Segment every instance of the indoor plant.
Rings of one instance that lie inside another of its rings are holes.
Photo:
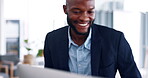
[[[24,41],[26,51],[27,49],[28,54],[24,55],[23,65],[24,64],[33,64],[34,62],[33,63],[34,59],[33,61],[33,55],[31,54],[30,53],[32,49],[30,47],[30,42],[29,44],[28,39],[27,39],[25,40]]]

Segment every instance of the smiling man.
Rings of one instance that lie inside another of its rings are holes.
[[[81,34],[79,35],[83,34],[82,35],[88,34],[89,29],[93,22],[95,17],[95,10],[94,1],[90,0],[85,1],[81,0],[77,1],[73,0],[67,0],[67,4],[63,6],[65,14],[67,14],[68,23],[71,27],[72,28],[72,32],[76,32],[76,34]]]
[[[44,52],[45,62],[45,67],[49,68],[53,68],[55,69],[69,71],[75,73],[86,75],[88,75],[106,77],[114,78],[116,74],[116,71],[119,70],[119,72],[122,78],[141,78],[140,72],[139,71],[134,60],[131,49],[122,32],[109,28],[99,25],[94,24],[95,14],[95,0],[66,0],[66,5],[63,5],[64,12],[67,16],[67,18],[68,26],[58,29],[48,33],[45,40]]]

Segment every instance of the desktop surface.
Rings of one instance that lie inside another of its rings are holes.
[[[103,77],[98,77],[86,76],[72,73],[64,71],[52,69],[46,68],[42,68],[34,66],[22,64],[21,64],[19,65],[18,66],[18,72],[19,78],[101,78]]]

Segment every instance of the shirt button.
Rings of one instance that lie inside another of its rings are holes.
[[[80,67],[81,67],[81,64],[77,65]]]
[[[77,50],[80,51],[82,51],[82,49]]]

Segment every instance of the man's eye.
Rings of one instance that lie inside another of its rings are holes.
[[[79,11],[73,11],[73,13],[77,14],[81,12]]]
[[[88,13],[94,13],[94,11],[88,11]]]

